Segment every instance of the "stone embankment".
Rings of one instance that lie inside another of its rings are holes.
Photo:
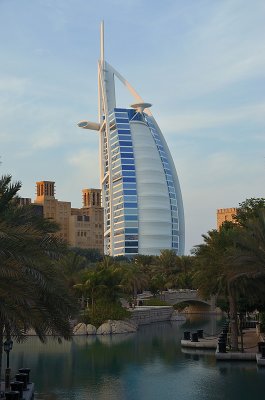
[[[152,306],[148,307],[142,306],[129,310],[131,313],[131,318],[125,321],[121,321],[109,320],[102,324],[97,330],[95,326],[89,324],[89,325],[82,323],[77,324],[73,329],[73,333],[77,336],[86,335],[106,335],[113,334],[132,333],[137,331],[139,325],[149,324],[154,322],[169,321],[185,321],[185,317],[180,315],[170,306]]]
[[[104,323],[97,329],[96,328],[96,327],[90,324],[87,325],[83,323],[80,323],[75,326],[73,330],[74,335],[78,336],[87,335],[99,335],[120,334],[136,332],[137,330],[137,325],[129,321],[123,321],[109,320]]]

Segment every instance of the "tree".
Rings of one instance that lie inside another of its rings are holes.
[[[146,288],[148,283],[148,277],[144,271],[143,267],[137,264],[123,264],[121,269],[122,275],[121,284],[123,289],[125,293],[127,293],[133,297],[133,299],[137,299],[137,292]]]
[[[260,210],[265,209],[265,198],[251,198],[239,203],[239,207],[237,208],[237,212],[234,216],[234,220],[242,226],[244,226],[247,222],[248,221],[254,218],[258,218],[259,216]]]
[[[237,314],[236,293],[235,282],[240,270],[228,262],[228,253],[234,245],[237,232],[240,228],[234,224],[226,221],[221,227],[219,231],[215,230],[209,231],[207,235],[202,235],[205,243],[195,246],[193,252],[196,257],[197,264],[194,276],[194,283],[198,288],[202,296],[208,298],[214,295],[225,295],[228,297],[229,305],[231,332],[231,343],[232,349],[237,350],[238,348],[238,335]]]
[[[21,340],[29,328],[33,328],[40,339],[44,341],[47,334],[58,335],[69,340],[71,336],[71,330],[69,319],[75,312],[74,300],[70,297],[64,281],[55,266],[58,258],[65,248],[64,244],[52,234],[56,231],[56,225],[34,214],[32,207],[19,206],[17,194],[21,186],[20,182],[12,183],[12,177],[8,175],[0,178],[0,373],[1,369],[2,350],[4,335],[7,334]]]
[[[209,235],[203,235],[204,243],[195,247],[194,252],[196,256],[197,266],[194,281],[195,285],[198,285],[200,292],[206,296],[213,294],[227,296],[229,304],[229,310],[231,329],[231,345],[233,350],[238,350],[238,323],[237,318],[238,302],[244,300],[245,303],[250,303],[250,297],[253,297],[253,303],[262,302],[264,290],[265,262],[265,210],[260,199],[251,199],[244,202],[240,210],[237,224],[227,222],[223,224],[219,232],[214,230],[207,233]]]

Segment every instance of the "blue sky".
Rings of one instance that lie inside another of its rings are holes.
[[[105,20],[105,57],[135,88],[144,99],[153,104],[152,111],[169,145],[178,173],[183,195],[186,220],[186,252],[201,241],[201,235],[216,226],[216,209],[235,206],[248,197],[264,197],[265,91],[265,2],[261,0],[166,0],[159,2],[145,0],[0,0],[0,138],[1,174],[10,173],[23,183],[22,196],[35,198],[35,181],[44,179],[56,181],[58,199],[71,201],[74,206],[81,207],[81,189],[87,187],[99,187],[98,158],[98,138],[96,133],[89,133],[76,127],[76,122],[82,119],[97,120],[97,60],[99,56],[99,26],[101,19]],[[130,99],[119,86],[118,105],[130,105]]]

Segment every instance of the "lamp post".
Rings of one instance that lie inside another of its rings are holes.
[[[10,388],[10,380],[11,370],[9,366],[9,354],[13,347],[13,342],[11,339],[7,339],[4,343],[4,351],[6,352],[7,358],[6,368],[5,375],[5,390],[11,389]]]

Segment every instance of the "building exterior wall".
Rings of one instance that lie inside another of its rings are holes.
[[[144,101],[125,78],[108,63],[104,60],[104,24],[101,23],[101,43],[100,59],[98,63],[99,122],[79,121],[78,126],[84,129],[96,130],[99,134],[100,142],[100,176],[102,192],[102,203],[104,210],[104,250],[107,255],[116,256],[120,255],[131,256],[139,254],[159,255],[162,249],[171,249],[180,255],[184,254],[185,242],[185,227],[182,197],[179,182],[174,163],[164,138],[150,110],[151,104]],[[133,96],[135,103],[129,108],[120,108],[116,107],[115,84],[115,78],[119,79]]]
[[[237,212],[237,208],[223,208],[221,209],[217,209],[217,229],[219,230],[222,224],[226,221],[228,221],[235,222],[233,218],[234,214],[235,216]]]
[[[50,219],[59,224],[59,231],[55,234],[68,243],[70,246],[75,247],[98,249],[102,255],[103,253],[104,246],[103,233],[103,209],[101,206],[101,190],[97,189],[85,189],[82,191],[83,195],[83,207],[79,209],[77,208],[71,208],[71,202],[60,201],[55,198],[54,182],[46,181],[37,182],[37,196],[33,205],[36,207],[37,205],[42,206],[44,218]]]
[[[173,249],[179,254],[184,254],[184,214],[180,190],[176,183],[178,179],[167,147],[161,139],[162,135],[153,118],[144,113],[138,113],[134,109],[114,108],[107,118],[102,130],[102,161],[103,181],[102,190],[103,204],[105,208],[105,253],[112,255],[125,255],[148,254],[159,255],[162,249]],[[180,234],[180,225],[183,229]]]

